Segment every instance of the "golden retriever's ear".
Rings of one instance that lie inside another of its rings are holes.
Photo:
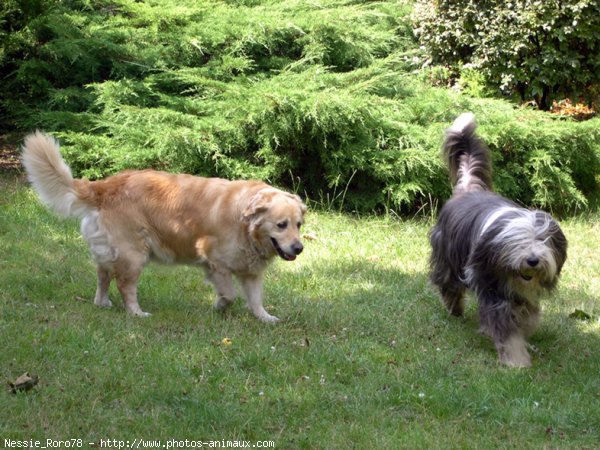
[[[287,196],[297,201],[301,209],[302,214],[304,215],[307,211],[307,207],[299,196],[294,194],[288,193],[286,193]]]
[[[242,215],[243,219],[248,220],[254,216],[267,210],[272,197],[272,192],[265,190],[261,190],[253,196],[248,205],[244,210]]]

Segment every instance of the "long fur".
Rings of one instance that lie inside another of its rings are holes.
[[[78,198],[75,188],[75,182],[70,169],[65,163],[60,154],[58,142],[52,137],[38,131],[25,137],[24,146],[25,150],[22,155],[22,162],[31,183],[43,202],[63,217],[82,217],[91,212],[94,208],[87,203]]]
[[[233,277],[238,279],[249,308],[260,321],[273,322],[278,320],[263,308],[262,272],[276,255],[287,261],[293,261],[303,250],[299,234],[306,207],[298,196],[274,188],[260,181],[232,181],[148,170],[123,172],[99,181],[74,179],[70,169],[61,158],[58,142],[40,131],[26,137],[23,148],[22,161],[30,181],[44,203],[63,216],[73,216],[81,219],[81,232],[97,265],[98,282],[94,304],[101,306],[112,306],[108,293],[111,280],[115,278],[127,311],[133,315],[146,316],[138,304],[137,293],[138,280],[144,266],[151,260],[169,264],[188,264],[202,267],[208,280],[217,292],[216,309],[224,310],[235,300],[236,292]]]
[[[430,261],[432,282],[438,287],[443,303],[451,314],[462,316],[464,309],[464,296],[467,289],[473,290],[478,299],[481,330],[494,340],[501,361],[509,366],[524,367],[532,364],[527,349],[526,339],[536,328],[539,318],[539,299],[544,292],[551,290],[556,286],[561,269],[566,259],[567,241],[557,222],[546,212],[528,210],[492,192],[492,169],[490,152],[481,139],[475,135],[476,124],[472,113],[465,113],[458,117],[446,133],[443,152],[454,188],[452,197],[443,207],[437,222],[429,234],[432,251]]]

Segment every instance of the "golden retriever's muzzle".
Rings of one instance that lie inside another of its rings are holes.
[[[275,238],[271,237],[271,241],[278,255],[283,259],[287,261],[294,261],[299,254],[303,251],[303,244],[298,240],[296,240],[292,243],[287,251],[283,249]]]

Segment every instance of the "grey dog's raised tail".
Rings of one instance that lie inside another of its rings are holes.
[[[443,152],[450,174],[450,179],[454,188],[454,194],[465,192],[492,190],[492,171],[490,151],[484,143],[475,133],[477,126],[474,115],[470,112],[461,114],[447,130],[443,147]]]

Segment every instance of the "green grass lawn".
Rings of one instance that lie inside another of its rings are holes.
[[[557,293],[544,301],[541,325],[531,340],[538,349],[531,369],[517,370],[499,366],[492,342],[477,333],[475,302],[470,302],[465,319],[448,318],[427,278],[428,230],[431,224],[427,219],[399,220],[388,217],[358,218],[326,212],[309,212],[305,232],[314,236],[297,262],[276,261],[267,272],[265,305],[283,321],[276,325],[259,324],[239,302],[224,317],[212,311],[213,293],[196,268],[151,266],[143,273],[139,289],[141,307],[154,315],[144,319],[126,316],[115,287],[111,288],[114,309],[94,307],[95,270],[75,221],[60,221],[42,207],[31,190],[14,175],[2,175],[0,181],[0,374],[4,383],[26,372],[39,375],[39,384],[31,391],[14,394],[7,389],[0,390],[0,439],[58,439],[81,438],[85,444],[105,439],[273,440],[278,448],[598,448],[600,441],[600,216],[594,214],[561,222],[569,241],[569,255]],[[593,316],[588,322],[568,317],[577,308]]]

